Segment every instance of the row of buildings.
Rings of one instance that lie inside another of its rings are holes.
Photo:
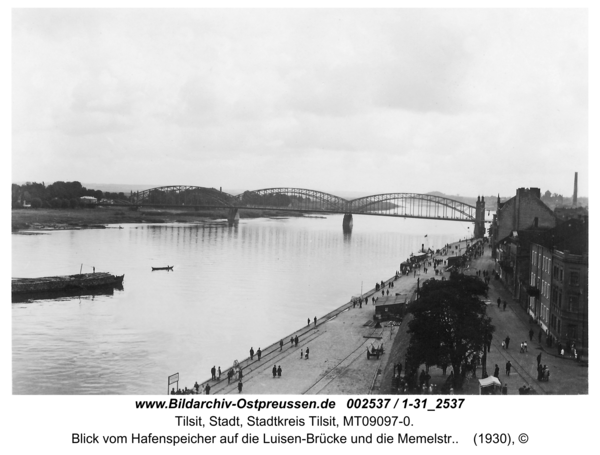
[[[519,188],[515,196],[502,203],[498,196],[498,208],[490,228],[490,237],[498,275],[513,297],[547,335],[547,342],[561,345],[568,351],[575,347],[580,354],[587,359],[588,349],[588,222],[587,211],[563,211],[559,213],[548,208],[540,198],[540,188]]]

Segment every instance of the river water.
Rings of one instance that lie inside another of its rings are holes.
[[[422,246],[436,248],[470,235],[473,226],[469,223],[370,216],[355,216],[353,234],[342,234],[342,216],[333,215],[322,218],[259,219],[243,220],[234,228],[221,223],[199,224],[123,225],[121,229],[57,231],[41,235],[12,235],[12,277],[32,277],[73,274],[92,271],[125,274],[123,289],[112,294],[31,301],[12,305],[13,394],[166,394],[168,375],[180,373],[180,388],[209,378],[212,365],[227,369],[235,359],[247,358],[250,347],[265,347],[305,325],[307,318],[319,317],[349,301],[351,296],[372,288],[376,282],[391,277],[411,252],[415,252]],[[151,271],[151,267],[174,265],[174,271]]]

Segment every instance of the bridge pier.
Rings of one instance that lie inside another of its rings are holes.
[[[483,196],[480,197],[478,196],[476,204],[476,210],[475,214],[474,237],[477,239],[483,238],[485,235],[485,200]]]
[[[353,224],[353,217],[351,213],[349,213],[344,215],[342,227],[343,227],[343,232],[352,232]]]
[[[229,225],[233,225],[239,222],[239,213],[238,208],[230,208],[228,211],[228,215],[227,219]]]

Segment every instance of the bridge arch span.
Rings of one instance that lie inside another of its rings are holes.
[[[341,197],[320,191],[300,188],[282,188],[270,188],[247,191],[236,196],[239,201],[239,207],[283,209],[291,210],[347,213],[349,206],[349,201]]]
[[[143,204],[173,206],[195,206],[218,207],[232,207],[235,200],[234,196],[213,188],[194,186],[177,185],[173,186],[163,186],[149,189],[139,192],[133,194],[133,204]]]
[[[475,221],[476,215],[476,207],[451,199],[433,195],[414,193],[387,193],[368,196],[350,201],[350,212],[356,214],[363,214],[392,216],[465,221]]]

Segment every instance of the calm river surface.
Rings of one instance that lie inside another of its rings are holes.
[[[341,215],[322,218],[306,218],[242,220],[237,228],[219,224],[123,225],[123,229],[60,231],[39,235],[12,235],[12,277],[35,277],[78,273],[82,263],[84,272],[103,271],[125,276],[123,290],[110,295],[63,298],[59,300],[40,300],[12,304],[13,394],[166,394],[168,376],[179,371],[181,388],[209,378],[212,365],[228,368],[234,360],[247,357],[250,346],[263,348],[302,327],[308,318],[319,317],[349,301],[351,296],[372,288],[375,282],[392,276],[400,263],[424,244],[434,249],[467,236],[472,232],[472,224],[445,221],[405,219],[371,216],[355,216],[353,234],[343,235]],[[174,265],[174,272],[151,271],[151,266]]]

